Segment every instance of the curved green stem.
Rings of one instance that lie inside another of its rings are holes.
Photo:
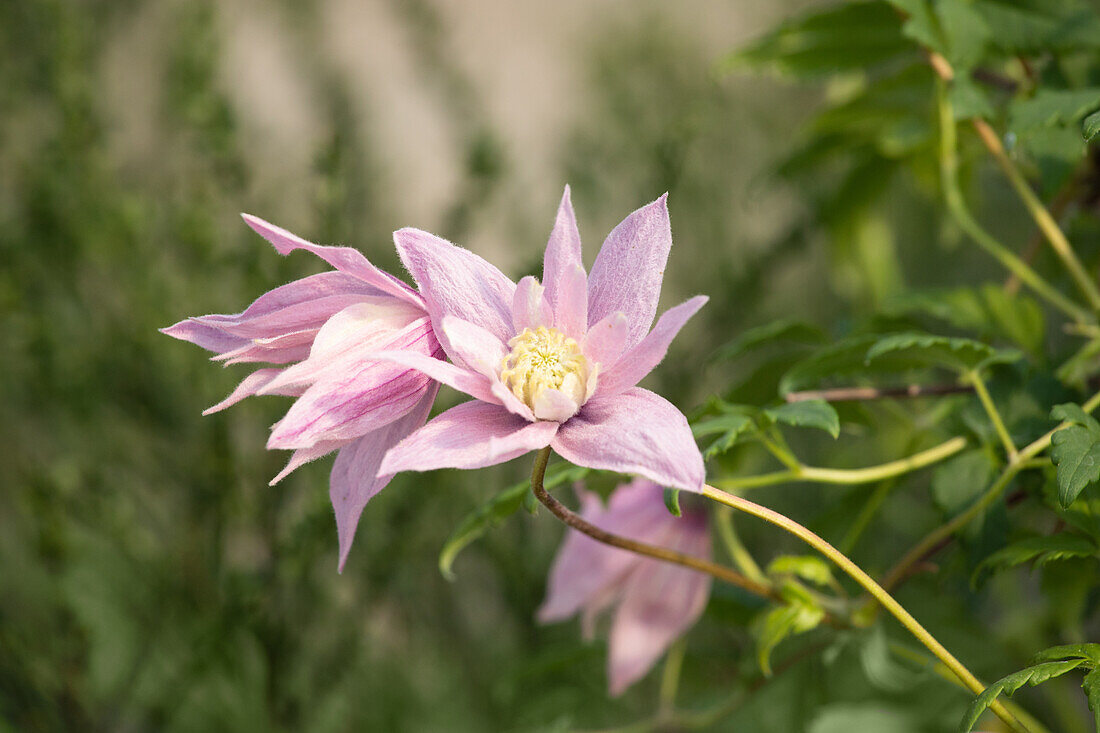
[[[716,522],[720,536],[733,562],[744,575],[750,579],[763,585],[771,585],[769,580],[737,535],[733,525],[733,509],[724,506],[719,508],[716,518]]]
[[[800,464],[791,469],[756,476],[722,479],[715,482],[718,487],[730,491],[735,491],[788,482],[799,481],[834,484],[853,485],[873,482],[901,475],[938,462],[962,450],[967,444],[966,438],[957,436],[931,448],[908,457],[874,466],[856,469],[837,469],[813,467]]]
[[[1015,462],[1017,455],[1017,449],[1009,433],[1000,413],[992,399],[984,382],[977,370],[971,370],[966,376],[972,384],[977,395],[1004,447],[1010,463]]]
[[[821,537],[786,516],[743,498],[732,495],[710,486],[704,485],[703,494],[711,499],[762,519],[799,538],[824,555],[860,585],[902,624],[912,634],[942,662],[976,695],[985,690],[985,685],[979,680],[934,637],[899,603],[864,571],[846,556]],[[1030,733],[1028,729],[1007,710],[999,700],[990,707],[1011,729],[1020,733]]]
[[[956,128],[953,112],[942,82],[939,82],[937,95],[940,129],[940,161],[942,184],[947,207],[960,227],[983,249],[998,261],[1038,295],[1076,321],[1083,323],[1095,320],[1091,314],[1066,297],[1044,279],[1034,270],[986,231],[974,218],[969,211],[958,185],[957,174]]]
[[[1077,257],[1070,243],[1054,218],[1007,155],[999,138],[984,120],[974,119],[973,126],[995,159],[1038,227],[1063,263],[1080,290],[1093,308],[1100,310],[1100,291]]]

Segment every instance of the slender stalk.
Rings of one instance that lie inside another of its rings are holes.
[[[666,717],[672,713],[675,707],[675,700],[686,647],[683,637],[674,643],[667,653],[660,683],[658,717]]]
[[[986,686],[979,680],[934,637],[900,604],[862,569],[821,537],[786,516],[743,498],[732,495],[710,486],[704,485],[703,494],[709,498],[765,520],[799,538],[824,555],[860,585],[901,623],[912,634],[941,661],[975,694],[980,694]],[[1011,729],[1020,733],[1031,733],[997,700],[990,707]]]
[[[571,511],[545,490],[543,479],[551,450],[548,446],[537,453],[532,472],[531,483],[535,497],[566,525],[600,542],[642,555],[691,568],[708,574],[718,579],[744,589],[756,595],[778,602],[784,601],[770,586],[749,579],[732,569],[713,562],[665,548],[636,541],[608,532],[594,525]]]
[[[733,510],[728,507],[722,506],[717,513],[716,522],[720,536],[733,562],[744,575],[753,581],[766,585],[770,585],[769,580],[739,538],[733,526]]]
[[[1078,322],[1088,322],[1094,319],[1090,313],[1073,302],[1051,285],[1021,259],[987,232],[970,213],[958,185],[957,174],[958,165],[955,122],[951,105],[947,98],[943,83],[939,83],[937,96],[940,132],[940,162],[942,185],[947,206],[959,226],[983,249],[1038,295]]]
[[[869,525],[872,519],[896,484],[896,479],[889,479],[880,483],[874,490],[871,495],[863,505],[859,513],[849,529],[839,544],[839,549],[846,554],[850,554],[864,531]]]
[[[993,401],[983,380],[977,370],[971,370],[968,375],[969,380],[973,386],[1005,449],[1010,462],[1015,462],[1017,454],[1017,449],[1007,429],[1000,413]]]
[[[719,488],[730,491],[735,491],[788,482],[803,481],[819,483],[853,485],[873,482],[901,475],[938,462],[962,450],[967,444],[966,437],[956,436],[934,447],[905,458],[874,466],[856,469],[835,469],[806,466],[801,464],[788,470],[748,477],[737,477],[715,481]]]
[[[788,403],[816,400],[822,400],[830,402],[857,401],[866,401],[890,398],[913,398],[925,396],[938,396],[973,392],[973,386],[961,384],[917,385],[913,384],[903,387],[884,388],[870,387],[848,387],[790,392],[783,396]]]
[[[1038,227],[1068,270],[1071,276],[1094,310],[1100,310],[1100,291],[1077,257],[1070,243],[1054,218],[1007,155],[999,138],[990,126],[981,118],[974,118],[971,123],[985,145],[995,159]]]

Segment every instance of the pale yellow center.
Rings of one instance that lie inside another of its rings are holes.
[[[547,389],[559,390],[579,406],[585,402],[588,390],[589,378],[593,373],[577,342],[555,329],[541,326],[534,330],[527,328],[508,342],[512,350],[502,361],[501,380],[517,397],[533,410],[537,410],[540,395]]]

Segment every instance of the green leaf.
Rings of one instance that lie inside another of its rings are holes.
[[[961,453],[940,464],[933,473],[931,485],[932,495],[935,502],[949,517],[956,515],[972,504],[975,499],[984,492],[993,479],[995,467],[988,451],[976,448]]]
[[[833,586],[835,582],[830,566],[825,560],[817,556],[805,556],[781,555],[772,560],[767,567],[767,574],[773,576],[794,576],[810,582],[820,586]]]
[[[682,516],[679,500],[680,489],[676,489],[664,488],[664,501],[667,509],[672,515],[678,517]]]
[[[757,638],[757,657],[761,670],[765,676],[771,676],[770,656],[775,647],[785,639],[791,636],[809,631],[818,626],[825,617],[825,611],[804,591],[788,585],[781,591],[787,601],[786,605],[775,607],[766,613],[759,627]]]
[[[1032,98],[1014,102],[1010,107],[1009,127],[1015,133],[1022,135],[1044,128],[1075,125],[1087,115],[1100,107],[1100,86],[1082,89],[1051,89],[1041,88]]]
[[[886,4],[875,2],[851,2],[821,11],[812,12],[784,23],[777,29],[727,57],[722,64],[723,70],[728,71],[744,66],[768,67],[797,78],[815,78],[842,71],[864,71],[869,67],[883,63],[911,50],[903,41],[897,15]]]
[[[864,673],[873,685],[887,692],[900,692],[913,688],[925,675],[920,672],[898,662],[890,650],[890,644],[882,624],[877,624],[867,634],[863,635],[859,649],[860,660]]]
[[[1063,403],[1054,406],[1051,410],[1050,415],[1051,419],[1057,420],[1083,426],[1092,430],[1100,431],[1100,423],[1096,419],[1086,412],[1078,405],[1074,403]]]
[[[708,460],[714,456],[727,452],[745,436],[754,433],[756,429],[756,423],[752,415],[747,411],[755,408],[743,408],[739,406],[727,406],[723,409],[730,410],[719,416],[699,421],[692,425],[692,432],[697,439],[711,435],[721,435],[704,452],[704,459]]]
[[[764,414],[773,421],[793,426],[816,428],[826,431],[835,439],[839,436],[840,424],[837,412],[830,404],[822,400],[809,400],[785,404],[778,407],[765,409]]]
[[[1094,421],[1089,426],[1073,425],[1055,432],[1051,439],[1051,459],[1057,469],[1056,474],[1059,496],[1059,502],[1063,508],[1068,508],[1087,486],[1100,480],[1100,428]]]
[[[733,359],[762,346],[778,342],[787,341],[802,344],[819,344],[826,341],[826,336],[820,329],[804,322],[792,319],[782,319],[746,330],[715,353],[713,360]]]
[[[1100,110],[1087,116],[1082,123],[1082,133],[1085,141],[1090,142],[1098,135],[1100,135]]]
[[[1051,562],[1073,558],[1096,556],[1098,547],[1087,537],[1063,532],[1055,535],[1030,537],[1012,543],[985,558],[974,571],[973,580],[975,584],[980,581],[983,574],[1017,566],[1033,561],[1037,568]]]
[[[1086,694],[1089,708],[1094,714],[1094,723],[1097,730],[1100,730],[1100,666],[1095,667],[1085,675],[1082,683],[1082,687]]]
[[[453,564],[459,553],[470,544],[486,534],[489,530],[499,525],[523,506],[527,497],[531,492],[530,481],[528,480],[501,491],[466,516],[448,538],[441,549],[438,561],[439,570],[447,580],[454,580]],[[544,479],[544,487],[549,490],[563,484],[578,481],[588,473],[588,469],[563,463],[550,467]]]
[[[1002,678],[988,687],[976,698],[967,711],[959,727],[960,733],[968,733],[981,715],[996,699],[1001,693],[1010,696],[1024,685],[1035,686],[1079,667],[1085,663],[1084,658],[1065,661],[1047,662],[1035,665]]]
[[[975,10],[971,2],[960,0],[940,0],[936,5],[941,27],[947,43],[946,56],[958,74],[972,68],[981,60],[991,36],[990,28],[981,14]]]
[[[977,117],[989,119],[994,115],[994,109],[985,91],[967,75],[959,75],[953,80],[948,91],[948,96],[955,119],[964,120]]]
[[[1010,363],[1023,357],[1017,350],[995,348],[983,343],[969,339],[941,336],[915,332],[888,335],[880,339],[867,350],[866,361],[869,364],[886,355],[909,362],[915,366],[942,366],[963,373],[997,363]]]
[[[1057,661],[1077,658],[1088,661],[1090,666],[1100,666],[1100,644],[1094,643],[1080,643],[1074,644],[1061,645],[1049,648],[1035,654],[1030,661],[1031,665],[1047,661]]]

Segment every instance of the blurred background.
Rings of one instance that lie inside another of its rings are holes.
[[[550,516],[518,513],[460,556],[450,583],[437,571],[438,550],[464,515],[530,470],[523,459],[491,470],[400,475],[365,511],[346,571],[338,576],[335,527],[326,489],[331,458],[306,466],[273,489],[266,484],[287,458],[264,450],[267,430],[290,404],[285,398],[256,398],[209,418],[200,417],[249,371],[207,363],[205,352],[156,332],[187,315],[236,312],[267,289],[324,268],[305,253],[282,258],[240,221],[239,212],[252,212],[315,242],[356,245],[377,265],[400,273],[389,233],[405,225],[427,229],[480,253],[514,278],[537,273],[562,187],[571,183],[589,264],[605,234],[627,213],[668,190],[674,237],[662,308],[698,292],[712,297],[650,382],[689,413],[718,391],[760,405],[774,398],[778,367],[704,362],[740,331],[781,316],[844,324],[906,285],[969,281],[995,269],[938,228],[933,197],[917,195],[920,178],[892,179],[886,169],[863,172],[898,225],[889,230],[877,217],[849,218],[828,207],[843,178],[797,179],[779,170],[809,113],[834,90],[782,84],[767,75],[719,73],[723,56],[804,6],[802,2],[749,3],[719,0],[514,3],[503,0],[22,0],[0,3],[0,520],[0,731],[335,731],[550,730],[626,723],[651,711],[657,674],[616,700],[606,699],[603,642],[583,643],[575,623],[542,628],[533,619],[562,529]],[[755,609],[746,599],[718,594],[690,642],[682,694],[688,704],[713,702],[753,663],[750,638],[738,627]],[[768,687],[715,729],[800,730],[793,720],[822,719],[823,685],[846,685],[812,660]],[[810,516],[829,507],[819,493],[777,489],[774,499]],[[1007,209],[995,225],[1009,231],[1023,219]],[[963,621],[948,645],[973,646]],[[992,210],[1009,194],[997,188],[982,205]],[[849,447],[834,461],[865,461]],[[895,454],[907,444],[885,436]],[[950,711],[966,703],[951,692]]]

